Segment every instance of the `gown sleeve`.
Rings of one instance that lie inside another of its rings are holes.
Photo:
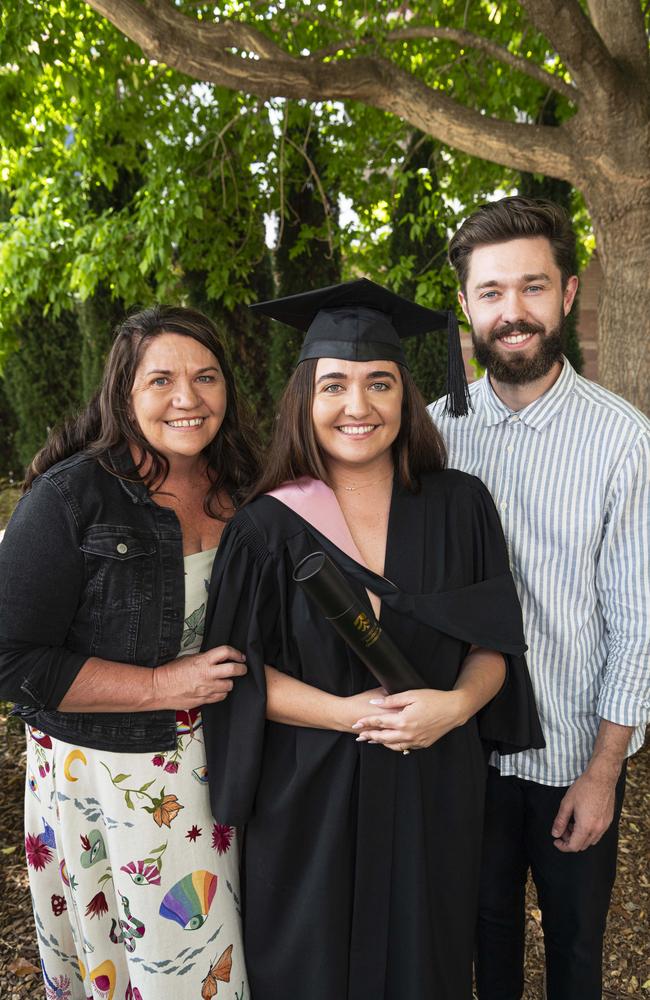
[[[502,652],[506,663],[506,678],[500,691],[478,714],[480,735],[489,748],[504,754],[515,753],[528,748],[543,748],[545,744],[529,673],[524,655],[522,613],[511,575],[506,545],[499,517],[490,493],[480,481],[475,480],[476,487],[473,515],[473,539],[476,582],[483,585],[476,588],[476,597],[470,596],[466,608],[468,618],[493,623],[492,627],[486,626],[486,632],[481,645]],[[521,634],[522,649],[517,650],[503,643],[501,634],[512,635]],[[492,592],[492,581],[499,581],[499,587]]]
[[[224,701],[203,706],[202,712],[211,802],[214,816],[221,822],[236,826],[245,824],[252,812],[260,771],[265,728],[266,702],[265,662],[281,667],[281,647],[279,621],[281,612],[277,562],[268,551],[261,536],[243,510],[233,520],[224,532],[214,564],[210,585],[203,650],[223,644],[230,644],[246,654],[247,675],[234,679],[233,688]]]

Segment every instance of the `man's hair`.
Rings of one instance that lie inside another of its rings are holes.
[[[576,269],[575,248],[576,240],[569,215],[562,207],[552,201],[513,196],[494,202],[486,203],[464,221],[449,243],[449,260],[456,272],[461,289],[465,292],[472,251],[479,246],[509,241],[514,239],[543,237],[549,240],[554,260],[561,273],[562,289]]]

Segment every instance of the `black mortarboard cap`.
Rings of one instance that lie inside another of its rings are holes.
[[[388,360],[407,365],[400,338],[419,336],[434,330],[446,329],[448,334],[448,380],[447,412],[454,416],[467,415],[469,395],[463,361],[457,320],[453,311],[436,311],[416,304],[365,278],[251,305],[251,309],[306,333],[298,363],[311,358],[330,357],[353,361]]]

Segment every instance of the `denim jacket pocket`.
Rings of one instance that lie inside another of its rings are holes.
[[[93,592],[94,602],[106,609],[135,609],[151,601],[153,596],[154,560],[157,546],[154,538],[134,534],[133,529],[127,527],[94,525],[85,535],[81,545],[86,560],[89,588]]]

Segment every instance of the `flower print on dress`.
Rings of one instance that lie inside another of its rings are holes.
[[[51,899],[51,905],[52,911],[55,916],[61,916],[63,912],[67,909],[67,903],[65,897],[57,894],[52,894]]]
[[[191,842],[195,842],[202,834],[202,829],[195,824],[186,832],[185,837]]]
[[[26,729],[28,736],[36,744],[35,751],[40,776],[43,779],[50,770],[50,764],[45,750],[52,750],[52,742],[50,736],[41,731],[28,725],[27,724]]]
[[[125,1000],[143,1000],[141,993],[137,987],[133,987],[129,981],[125,995]]]
[[[217,851],[219,855],[225,854],[229,849],[231,845],[235,829],[231,826],[215,822],[213,827],[212,836],[212,847]]]
[[[91,919],[96,916],[100,918],[109,911],[109,907],[104,892],[100,891],[91,899],[86,908],[85,915],[90,917]]]
[[[71,983],[70,978],[66,975],[56,975],[51,978],[48,975],[43,960],[41,960],[41,966],[44,980],[46,1000],[70,1000],[71,996]]]
[[[164,825],[170,828],[172,822],[176,817],[179,811],[185,807],[178,802],[177,796],[171,794],[166,795],[162,795],[160,799],[156,801],[155,808],[151,809],[145,807],[148,811],[152,812],[153,818],[159,827]]]
[[[148,791],[149,787],[154,784],[154,780],[146,782],[138,788],[125,788],[122,783],[131,776],[123,773],[113,776],[105,763],[101,762],[108,774],[113,785],[123,792],[126,805],[130,809],[135,809],[134,798],[139,801],[147,798],[152,805],[142,805],[141,808],[150,813],[158,826],[166,825],[169,829],[172,822],[184,806],[178,801],[176,794],[166,794],[163,785],[158,796],[152,796]]]
[[[185,620],[185,626],[181,641],[181,649],[186,649],[202,641],[205,625],[205,615],[206,605],[204,602],[200,607],[193,611]]]
[[[53,853],[49,846],[42,840],[43,834],[27,834],[25,838],[25,849],[28,865],[37,871],[43,870],[51,861],[53,857]]]

